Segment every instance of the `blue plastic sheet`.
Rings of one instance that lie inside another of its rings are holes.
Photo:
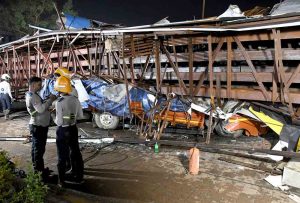
[[[103,94],[105,90],[109,87],[113,86],[115,84],[109,84],[102,80],[97,78],[86,80],[81,80],[86,90],[90,97],[88,101],[81,103],[83,108],[88,108],[88,106],[92,106],[102,112],[109,112],[116,116],[120,116],[129,117],[130,115],[128,101],[127,96],[124,96],[118,103],[110,100]],[[149,113],[149,110],[154,106],[153,101],[150,100],[148,96],[148,92],[140,88],[132,87],[129,92],[130,101],[138,102],[142,102],[142,105],[144,112]],[[50,94],[58,94],[54,89],[54,82],[53,78],[44,80],[44,86],[41,91],[40,95],[43,99],[47,98]],[[180,112],[186,112],[190,106],[189,104],[176,97],[176,98],[172,99],[170,109],[171,111]],[[160,108],[163,109],[166,104],[166,97],[159,97],[157,102],[161,105]]]
[[[110,100],[106,98],[103,94],[106,88],[115,85],[113,84],[108,84],[102,80],[98,79],[96,80],[83,80],[82,82],[86,89],[91,99],[82,106],[86,106],[85,107],[89,105],[101,111],[106,111],[111,113],[114,114],[112,115],[129,117],[129,108],[127,96],[124,96],[121,100],[121,101],[117,103]],[[141,101],[142,103],[143,108],[145,112],[149,111],[152,107],[153,106],[152,102],[148,99],[147,95],[148,93],[144,90],[137,88],[132,88],[129,92],[130,100],[133,101]]]
[[[81,17],[75,16],[68,14],[64,14],[65,18],[66,16],[66,20],[65,24],[66,28],[81,29],[85,28],[89,28],[92,27],[91,22],[89,19]]]
[[[58,92],[54,90],[54,85],[55,81],[53,77],[52,78],[46,79],[43,81],[43,86],[40,92],[39,93],[40,97],[44,100],[48,98],[51,95],[49,94],[58,95]]]

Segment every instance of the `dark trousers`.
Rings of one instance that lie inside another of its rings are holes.
[[[45,152],[45,148],[47,139],[48,127],[37,126],[35,125],[29,125],[30,133],[32,137],[32,150],[31,152],[32,156],[32,160],[34,171],[39,172],[43,172],[44,168],[44,161],[43,157]]]
[[[57,127],[56,136],[57,134],[56,140],[58,159],[58,165],[57,163],[59,179],[62,183],[66,180],[65,179],[66,162],[70,155],[71,161],[72,170],[75,180],[80,181],[83,179],[83,174],[84,166],[82,156],[79,148],[78,135],[78,130],[76,125],[72,125],[74,126],[64,127],[60,127],[62,126]]]
[[[9,111],[11,108],[11,101],[10,96],[6,93],[7,94],[2,94],[1,92],[0,97],[2,108],[3,111],[8,109]]]

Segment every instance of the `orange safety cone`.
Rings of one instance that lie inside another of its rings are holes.
[[[189,152],[189,173],[193,175],[197,175],[199,171],[199,159],[200,153],[199,148],[198,150],[195,146],[194,148],[191,148]]]

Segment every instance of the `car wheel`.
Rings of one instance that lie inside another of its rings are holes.
[[[99,128],[106,129],[112,129],[112,130],[117,128],[119,124],[119,117],[117,116],[115,116],[108,112],[103,112],[105,113],[95,113],[94,119],[96,124]]]
[[[243,135],[244,130],[240,129],[242,130],[230,131],[228,131],[225,127],[227,124],[227,122],[223,121],[218,121],[220,122],[216,125],[215,130],[218,135],[226,137],[232,137],[236,138],[241,136],[242,135]]]

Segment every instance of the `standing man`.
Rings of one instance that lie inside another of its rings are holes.
[[[2,108],[5,118],[5,120],[8,120],[11,107],[11,102],[12,104],[13,98],[11,92],[11,87],[9,82],[10,82],[11,77],[7,74],[3,74],[1,77],[0,88],[0,98],[2,106]]]
[[[74,96],[70,95],[72,89],[70,79],[63,76],[60,76],[56,81],[54,87],[55,90],[61,94],[56,104],[56,116],[55,123],[58,125],[56,133],[57,135],[56,140],[58,157],[58,161],[57,168],[58,166],[59,184],[62,188],[65,183],[65,179],[66,161],[69,155],[69,149],[70,151],[71,162],[72,168],[72,175],[75,182],[81,182],[83,179],[83,172],[84,166],[81,153],[79,148],[78,135],[78,130],[76,124],[76,120],[83,117],[83,113],[81,105],[78,99]]]
[[[68,69],[64,67],[59,67],[55,70],[54,75],[55,80],[61,76],[63,76],[70,80],[71,82],[72,90],[70,94],[70,95],[74,96],[78,98],[78,93],[74,85],[72,85],[72,81],[71,79],[72,75]],[[66,161],[66,171],[71,171],[72,174],[72,167],[71,169],[72,164],[71,163],[70,152],[68,153],[69,155]]]
[[[49,108],[54,100],[56,99],[56,96],[50,95],[49,99],[44,101],[41,98],[38,94],[42,87],[42,79],[38,77],[32,77],[29,81],[29,90],[26,94],[26,102],[27,110],[31,116],[30,118],[29,125],[30,133],[32,137],[32,159],[33,167],[35,172],[41,172],[43,181],[46,181],[47,176],[47,172],[44,167],[44,163],[43,156],[45,152],[45,148],[47,139],[48,128],[50,124],[50,113]]]

